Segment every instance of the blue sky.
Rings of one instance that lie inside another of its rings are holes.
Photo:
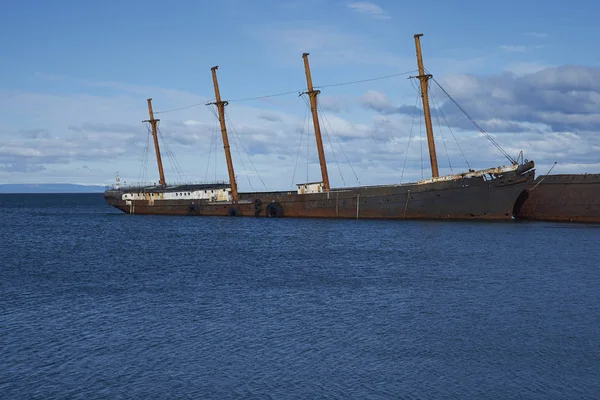
[[[554,161],[560,161],[553,172],[600,172],[600,87],[599,59],[594,51],[600,35],[596,17],[598,7],[594,1],[557,2],[511,1],[410,2],[384,1],[367,2],[311,0],[297,1],[79,1],[65,0],[58,2],[0,0],[0,35],[3,39],[0,79],[0,183],[67,182],[97,184],[112,183],[117,170],[125,181],[156,180],[153,153],[149,153],[147,172],[142,171],[147,132],[140,122],[147,117],[145,97],[152,97],[157,112],[205,102],[213,97],[210,67],[218,64],[223,99],[237,99],[304,89],[305,84],[301,54],[309,51],[314,83],[320,86],[416,70],[413,33],[425,33],[422,42],[426,68],[514,156],[520,150],[538,163],[538,173],[545,173]],[[416,93],[405,76],[363,83],[323,88],[321,98],[327,132],[326,150],[334,185],[356,185],[355,173],[362,184],[391,183],[430,175],[423,153],[419,114],[413,117]],[[292,95],[231,103],[227,110],[234,130],[234,160],[241,189],[288,188],[292,182],[319,179],[314,140],[306,131],[306,107],[302,99]],[[214,118],[205,105],[160,115],[162,133],[185,175],[180,177],[166,159],[167,181],[226,179],[222,151],[209,151],[214,133]],[[506,163],[500,154],[460,117],[439,91],[434,93],[439,127],[434,120],[441,173],[465,170],[462,149],[470,166],[485,168]]]

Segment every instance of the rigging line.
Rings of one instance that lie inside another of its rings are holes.
[[[340,174],[343,185],[346,186],[341,169],[339,165],[339,163],[335,154],[329,133],[326,127],[326,125],[324,125],[324,129],[330,145],[332,154],[337,167]],[[325,114],[321,106],[317,105],[318,110],[320,110],[320,114],[324,116],[325,118]],[[331,130],[333,135],[333,129],[330,124],[329,125]]]
[[[300,137],[300,141],[298,147],[297,155],[296,158],[292,177],[292,181],[290,186],[292,189],[294,185],[295,175],[298,163],[299,156],[302,144],[305,129],[308,115],[308,108],[306,108],[305,111],[305,116],[304,116],[302,129]]]
[[[216,104],[212,103],[213,104],[206,104],[206,105],[215,117],[215,126],[213,134],[213,138],[211,138],[211,142],[214,141],[214,178],[213,182],[217,182],[217,160],[219,152],[217,149],[218,147],[218,140],[219,142],[218,135],[219,127],[216,126],[216,123],[221,121],[215,109],[217,108]],[[210,158],[207,167],[207,175],[210,165]],[[214,109],[210,106],[215,105]]]
[[[138,179],[141,183],[145,181],[145,177],[147,170],[147,164],[149,145],[149,141],[151,133],[149,126],[143,122],[142,121],[143,126],[147,129],[146,136],[146,140],[143,152],[141,161],[140,170],[138,174]]]
[[[226,119],[231,126],[234,133],[234,134],[238,136],[239,143],[240,143],[243,150],[246,154],[257,176],[265,188],[267,188],[267,187],[254,164],[249,152],[246,149],[240,135],[238,135],[237,131],[227,113],[225,116]]]
[[[181,177],[179,172],[175,166],[171,157],[171,153],[169,147],[166,142],[166,141],[163,134],[159,131],[159,136],[163,143],[164,152],[172,167],[174,172],[176,173],[178,178],[181,180]]]
[[[309,181],[309,151],[311,140],[307,137],[306,146],[306,181],[304,182],[308,183]],[[301,95],[300,97],[302,98],[306,105],[309,110],[311,107],[309,103],[309,99],[308,101],[305,96]],[[313,135],[316,135],[314,131],[314,126],[313,129]],[[307,135],[308,137],[308,129],[307,131]]]
[[[469,170],[471,169],[470,165],[461,147],[459,142],[454,134],[452,129],[445,115],[441,106],[440,107],[438,102],[438,104],[439,110],[446,124],[460,151],[463,158],[464,159]],[[433,91],[432,90],[432,97],[436,98],[435,97],[435,95]]]
[[[449,165],[451,173],[454,174],[449,155],[447,150],[447,146],[445,140],[439,119],[438,112],[438,110],[440,107],[436,100],[435,96],[432,91],[430,91],[432,95],[432,101],[434,106],[434,110],[436,121],[438,124],[438,129],[440,133],[440,134]]]
[[[403,75],[407,75],[415,72],[417,70],[412,70],[405,72],[399,73],[377,77],[359,80],[332,84],[319,86],[314,86],[315,89],[339,86],[354,84],[390,78]],[[228,102],[238,102],[256,100],[287,95],[300,93],[304,91],[304,89],[296,90],[279,93],[236,99],[228,100]],[[155,112],[155,114],[161,114],[173,112],[187,109],[195,107],[207,103],[198,103],[178,108],[162,111]]]
[[[424,179],[424,175],[423,156],[423,143],[422,120],[424,118],[419,118],[419,133],[420,149],[421,165],[420,163],[421,169],[421,179]]]
[[[171,149],[169,144],[166,139],[161,130],[157,126],[159,135],[162,140],[163,141],[167,156],[172,165],[172,166],[179,178],[182,182],[187,180],[187,179],[176,158],[174,153]]]
[[[549,170],[539,182],[532,188],[528,191],[532,191],[538,187],[545,179],[550,173],[557,164],[557,162],[556,160]]]
[[[157,128],[158,135],[162,143],[163,154],[165,155],[170,164],[173,169],[173,172],[178,175],[178,171],[174,168],[170,153],[169,148],[164,137],[164,136],[158,127]]]
[[[254,189],[250,180],[249,174],[247,172],[244,161],[239,150],[240,145],[238,145],[238,139],[241,144],[241,139],[232,124],[228,113],[225,113],[225,118],[232,127],[233,137],[236,150],[237,153],[243,169],[247,178],[249,185],[252,190],[254,190]]]
[[[419,98],[419,93],[417,93],[415,103],[415,105],[411,122],[411,126],[409,134],[409,138],[406,149],[405,154],[402,171],[401,176],[400,183],[402,183],[404,173],[408,154],[410,149],[410,144],[412,136],[413,129],[415,116],[416,115],[418,111],[417,106]]]
[[[493,139],[491,135],[484,130],[460,105],[458,103],[439,83],[435,78],[431,78],[436,84],[448,97],[471,122],[499,151],[512,163],[516,163],[516,160],[511,156]]]
[[[170,147],[169,143],[167,142],[165,137],[159,129],[159,133],[164,142],[168,157],[169,157],[170,161],[178,176],[181,181],[187,181],[187,178],[184,173],[181,167],[176,158],[174,153]]]
[[[147,174],[149,158],[149,146],[150,138],[152,135],[151,131],[149,126],[147,126],[147,137],[144,154],[144,158],[143,163],[144,163],[143,170],[141,178],[141,182],[146,182],[147,178]]]
[[[346,161],[354,175],[360,187],[360,181],[345,152],[339,140],[338,135],[336,135],[325,113],[323,113],[325,121],[329,126],[332,131],[338,145],[343,154]]]
[[[178,111],[195,107],[205,104],[206,103],[196,103],[198,104],[194,104],[186,106],[179,108],[161,111],[157,111],[153,113],[155,114],[163,114]]]
[[[420,88],[416,87],[415,84],[415,80],[413,79],[409,79],[409,80],[411,84],[411,85],[415,91],[419,94],[421,94],[421,92]]]
[[[209,148],[209,152],[206,170],[205,175],[205,181],[208,182],[208,173],[210,165],[211,158],[213,145],[213,142],[216,135],[216,130],[217,120],[215,119],[213,123],[213,127],[211,135],[211,139]]]
[[[310,129],[309,127],[307,130],[306,151],[306,178],[305,183],[309,183],[309,152],[310,140],[308,137],[308,132]],[[310,110],[310,106],[308,100],[303,96],[301,96],[301,97],[305,103],[305,104]],[[313,135],[315,134],[314,131],[314,127],[313,130]]]
[[[219,118],[219,117],[217,113],[213,108],[212,105],[214,104],[206,104],[206,105],[209,110],[217,120],[218,122]]]
[[[229,100],[227,101],[229,102],[238,102],[254,100],[276,97],[292,94],[297,94],[302,92],[302,90],[293,90],[295,91],[291,91],[280,93],[265,95],[252,97]]]
[[[215,148],[214,167],[214,182],[218,181],[217,180],[217,162],[219,151],[217,151],[217,145],[215,141]],[[215,135],[216,136],[215,138],[218,142],[218,132],[216,132]],[[221,143],[222,145],[222,142]],[[230,183],[231,185],[231,182]]]
[[[383,76],[365,79],[354,81],[345,82],[333,84],[318,86],[313,87],[316,89],[318,89],[347,85],[360,83],[372,81],[385,79],[403,75],[407,75],[415,72],[415,70],[399,73]]]

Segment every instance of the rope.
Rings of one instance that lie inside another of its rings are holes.
[[[216,134],[216,130],[217,120],[215,119],[213,124],[213,128],[211,136],[208,159],[207,164],[205,176],[205,181],[208,181],[208,173],[210,166],[211,155],[212,155],[213,142],[215,138]]]
[[[419,118],[419,133],[420,149],[421,165],[420,163],[421,169],[421,179],[425,178],[424,177],[423,155],[423,141],[422,122],[422,118]]]
[[[237,136],[239,136],[233,127],[233,123],[230,123],[230,119],[228,113],[227,114],[226,112],[225,117],[228,122],[232,127],[232,131],[233,135],[232,136],[234,145],[244,172],[247,178],[250,188],[254,191],[249,175],[247,172],[244,161],[239,150],[240,145],[238,145],[238,139],[241,143],[241,139]]]
[[[538,185],[542,183],[545,179],[547,175],[549,175],[552,170],[557,163],[557,161],[555,161],[551,168],[549,170],[544,176],[530,191],[532,191],[537,188]]]
[[[323,113],[323,114],[325,121],[329,126],[333,133],[335,139],[343,155],[355,178],[358,183],[359,187],[360,185],[360,181],[355,171],[346,154],[339,140],[338,135],[336,135],[325,113]]]
[[[512,157],[492,138],[490,134],[485,131],[470,115],[461,107],[455,99],[450,96],[448,92],[439,84],[435,78],[431,78],[436,84],[448,97],[457,107],[470,121],[503,155],[512,163],[516,163],[516,160]]]
[[[458,141],[455,135],[454,134],[452,129],[444,113],[442,108],[440,106],[439,110],[446,123],[446,125],[449,129],[451,134],[455,141],[460,151],[463,158],[464,159],[469,170],[471,169],[470,165]],[[435,97],[435,96],[432,90],[432,96]]]
[[[228,116],[228,114],[225,114],[226,119],[230,125],[234,133],[234,137],[237,136],[243,150],[246,154],[251,164],[259,179],[265,188],[267,188],[266,185],[261,177],[252,160],[249,153],[246,149],[241,138],[237,133],[237,131],[234,126],[231,120]],[[246,169],[245,168],[242,160],[242,165],[244,169]],[[240,157],[241,159],[241,154]]]
[[[299,156],[301,149],[304,133],[305,128],[306,126],[306,122],[308,118],[308,113],[309,109],[307,108],[306,108],[302,129],[300,137],[300,142],[299,142],[297,154],[293,172],[292,180],[290,186],[292,188],[293,188],[295,177],[295,175],[298,163]]]
[[[301,90],[296,90],[294,91],[290,91],[281,93],[252,97],[229,100],[227,101],[230,102],[238,102],[254,100],[276,97],[292,94],[297,94],[303,91]]]
[[[154,112],[154,114],[163,114],[178,111],[195,107],[205,104],[206,103],[199,103],[187,106],[186,106],[179,108],[169,110],[161,111]]]
[[[148,158],[149,142],[151,134],[150,125],[142,122],[142,124],[146,127],[147,131],[145,146],[142,155],[140,170],[138,174],[138,181],[144,183],[146,178],[147,172]]]
[[[165,137],[159,127],[157,125],[157,130],[160,137],[164,145],[165,153],[171,165],[181,181],[188,181],[181,167],[176,158],[174,153],[171,149]]]
[[[340,86],[368,82],[378,80],[386,79],[394,77],[403,75],[407,75],[415,72],[415,69],[410,71],[382,76],[359,80],[346,82],[332,84],[319,86],[316,86],[315,89],[320,89],[330,87]],[[239,102],[263,99],[282,96],[286,95],[302,93],[305,90],[296,90],[279,93],[264,95],[228,100],[228,102]],[[173,112],[187,109],[199,106],[207,103],[197,103],[194,104],[173,109],[155,112],[155,114],[161,114]]]
[[[417,93],[414,110],[413,109],[413,114],[411,122],[411,126],[409,134],[409,138],[406,149],[401,176],[400,183],[402,183],[404,173],[408,154],[409,152],[411,139],[412,137],[413,128],[415,116],[417,113],[417,106],[419,98],[420,93]]]
[[[331,151],[332,154],[337,167],[340,174],[343,186],[346,186],[345,181],[334,150],[333,147],[329,133],[326,126],[324,124],[324,130],[330,145]],[[319,105],[317,105],[319,111],[321,115],[325,117],[325,113]],[[330,123],[329,125],[331,129],[333,135],[333,128],[332,130]]]
[[[309,141],[307,136],[306,155],[306,178],[305,182],[308,183],[309,181],[309,155],[310,139]],[[310,106],[308,102],[304,96],[301,96],[301,97],[305,103],[305,104],[310,110]]]
[[[385,79],[389,78],[403,75],[407,75],[415,72],[415,70],[400,73],[377,77],[360,80],[340,83],[326,85],[318,86],[314,87],[317,89],[339,86],[354,84],[368,82],[372,81]]]
[[[438,114],[439,104],[438,104],[434,95],[432,91],[431,90],[432,97],[432,101],[434,106],[434,110],[436,121],[438,124],[438,130],[442,139],[442,141],[447,158],[449,164],[450,170],[453,175],[453,170],[447,148],[445,140],[439,119]]]

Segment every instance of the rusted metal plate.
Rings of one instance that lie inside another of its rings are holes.
[[[505,175],[492,180],[486,180],[481,176],[428,183],[363,187],[342,189],[325,192],[299,194],[295,191],[273,192],[239,193],[239,203],[228,201],[213,201],[205,198],[197,199],[183,197],[155,196],[151,202],[144,196],[134,197],[130,200],[124,199],[122,191],[107,191],[105,195],[107,202],[127,213],[150,214],[215,216],[294,217],[330,218],[431,219],[511,219],[515,202],[525,187],[533,181],[533,172],[522,175]]]
[[[600,223],[600,174],[564,174],[560,175],[551,175],[539,176],[526,190],[519,198],[515,207],[515,216],[520,219],[528,220],[586,222]]]

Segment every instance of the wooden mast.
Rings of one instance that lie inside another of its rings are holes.
[[[317,95],[321,92],[318,90],[314,90],[312,82],[308,57],[309,53],[303,53],[304,64],[308,91],[306,92],[309,96],[310,103],[313,122],[321,171],[323,184],[326,192],[330,192],[330,187],[325,156],[323,146],[318,115],[317,104]]]
[[[425,74],[425,70],[423,64],[420,42],[420,38],[424,34],[415,34],[414,36],[416,48],[419,76],[418,77],[420,81],[422,101],[426,128],[428,145],[431,165],[432,177],[437,178],[439,175],[436,152],[429,104],[428,93],[428,81],[433,76],[429,74]]]
[[[159,173],[159,183],[162,187],[166,185],[164,174],[163,166],[161,156],[159,145],[157,130],[157,124],[160,120],[154,118],[154,115],[152,105],[152,97],[147,99],[148,108],[150,119],[142,122],[149,122],[151,126],[154,144]]]
[[[217,106],[220,125],[228,171],[232,194],[232,199],[235,204],[238,200],[238,194],[237,187],[231,155],[229,142],[228,140],[224,108],[229,103],[221,100],[216,71],[218,66],[211,67],[215,96],[216,100],[214,104]]]

